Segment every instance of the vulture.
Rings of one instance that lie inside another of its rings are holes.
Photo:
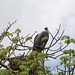
[[[44,48],[49,38],[49,32],[47,27],[44,28],[45,31],[43,31],[35,36],[34,40],[33,51],[35,51],[39,52],[43,51]]]

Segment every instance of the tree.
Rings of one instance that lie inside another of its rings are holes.
[[[68,73],[69,75],[73,74],[72,75],[75,73],[74,71],[75,67],[75,51],[73,49],[67,50],[63,50],[71,43],[75,43],[75,40],[74,39],[69,37],[70,36],[63,36],[64,31],[64,29],[60,35],[60,29],[61,25],[59,25],[59,29],[56,29],[56,34],[54,35],[50,32],[49,32],[51,39],[48,45],[48,47],[45,47],[43,51],[40,53],[36,51],[32,51],[32,48],[34,48],[26,44],[28,41],[33,44],[33,37],[36,33],[36,31],[31,35],[29,34],[25,36],[20,36],[21,30],[19,28],[14,31],[15,32],[10,33],[9,30],[11,27],[17,20],[12,23],[8,22],[9,24],[9,26],[5,29],[4,30],[1,34],[0,39],[0,44],[1,42],[0,47],[0,69],[1,67],[0,74],[3,75],[53,75],[52,72],[56,67],[58,74],[54,74],[57,75],[64,75],[64,74],[66,75]],[[65,69],[65,70],[60,69],[60,66],[59,65],[55,66],[52,70],[49,66],[45,66],[44,64],[45,60],[47,60],[49,58],[55,59],[59,57],[60,56],[61,56],[60,61],[61,59],[60,65],[63,65]],[[2,42],[5,37],[7,37],[11,42],[9,46],[8,47],[4,47],[4,45],[2,45]],[[19,51],[17,52],[23,51],[23,54],[16,55],[16,52],[14,51]],[[57,49],[52,50],[52,47],[56,46],[57,45],[56,49],[57,47]],[[54,54],[58,53],[60,52],[62,54],[56,55]],[[3,66],[6,69],[2,69]],[[64,44],[62,44],[63,42],[64,40]],[[8,62],[6,65],[7,60]]]

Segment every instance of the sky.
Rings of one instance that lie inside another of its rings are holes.
[[[54,34],[56,31],[57,28],[58,30],[59,24],[61,24],[61,28],[62,30],[65,29],[65,34],[71,36],[73,38],[75,38],[75,34],[74,36],[75,32],[75,0],[0,0],[0,32],[4,32],[2,31],[9,25],[8,22],[12,23],[12,21],[13,23],[16,19],[17,21],[12,27],[9,31],[15,31],[15,29],[20,28],[22,31],[22,35],[24,36],[28,34],[29,33],[33,34],[36,31],[38,31],[39,34],[45,27],[48,27],[49,31]],[[6,44],[8,43],[6,42],[5,42]]]
[[[75,4],[74,5],[75,1],[73,0],[5,0],[7,1],[3,0],[0,0],[0,12],[1,10],[0,15],[0,32],[3,31],[4,28],[7,27],[9,21],[11,23],[16,20],[17,20],[17,24],[16,22],[15,24],[11,29],[11,31],[16,29],[13,28],[20,28],[22,30],[23,34],[27,34],[31,32],[32,34],[35,31],[41,32],[45,27],[48,27],[51,32],[56,32],[56,28],[58,28],[59,24],[61,24],[61,28],[64,29],[65,29],[65,33],[66,33],[74,37],[74,28],[75,24],[74,26],[75,22],[74,23],[75,15],[75,8],[74,10]]]

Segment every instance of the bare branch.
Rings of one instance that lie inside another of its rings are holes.
[[[56,59],[56,57],[49,56],[47,56],[51,58]]]
[[[51,44],[50,42],[49,48],[50,48],[54,40],[58,34],[60,29],[60,25],[59,24],[59,29],[58,29],[56,34],[52,39]]]
[[[53,38],[54,38],[51,32],[49,32],[52,37]]]
[[[7,26],[6,31],[8,31],[14,23],[16,23],[17,20],[14,21],[14,22],[10,24],[10,22],[8,22],[9,26]]]
[[[27,56],[29,54],[30,50],[29,50],[26,55]]]
[[[57,41],[52,45],[51,46],[51,47],[55,45],[60,39],[62,36],[64,32],[64,29],[61,35],[58,39],[59,40],[55,40]]]
[[[29,48],[29,47],[32,48],[33,48],[33,47],[21,45],[19,44],[16,45],[19,46]]]
[[[6,27],[8,28],[5,28],[3,32],[7,32],[11,27],[17,20],[14,21],[14,22],[10,24],[10,22],[8,22],[9,26]],[[0,36],[0,43],[1,43],[4,37]]]
[[[24,51],[29,49],[17,49],[16,47],[16,50],[20,51]]]
[[[57,42],[59,41],[62,36],[65,30],[63,30],[63,31],[58,39],[56,39],[57,35],[59,34],[60,28],[61,25],[59,25],[59,29],[57,30],[57,32],[53,38],[53,35],[50,33],[52,37],[52,40],[48,48],[47,48],[46,55],[49,49],[58,43]],[[54,41],[55,40],[55,42]],[[54,42],[54,43],[53,42]],[[52,44],[53,43],[53,44]]]
[[[0,65],[1,65],[5,68],[12,71],[14,73],[15,73],[12,69],[0,61]]]
[[[31,37],[33,37],[37,32],[36,30],[32,35]]]
[[[63,53],[57,56],[56,57],[56,58],[65,54]]]

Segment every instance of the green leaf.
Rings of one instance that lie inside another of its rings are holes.
[[[29,75],[28,72],[24,71],[19,74],[20,75]]]
[[[10,34],[12,38],[13,36],[13,34],[8,32],[7,35],[10,36]]]
[[[9,51],[9,50],[13,50],[16,49],[12,46],[10,46],[6,47],[6,50]]]
[[[0,75],[14,75],[11,70],[1,69],[0,71]]]
[[[0,44],[0,48],[2,48],[4,46]]]
[[[20,65],[22,62],[20,60],[16,59],[11,62],[18,65]]]
[[[64,44],[65,43],[70,44],[70,40],[65,40]]]
[[[22,35],[21,39],[25,38],[23,37]]]
[[[19,38],[17,37],[15,37],[11,39],[14,43],[17,43],[19,40]]]
[[[17,32],[21,33],[21,30],[19,28],[15,30],[15,33],[17,33]]]
[[[16,73],[20,71],[18,70],[13,71]]]
[[[2,38],[6,36],[10,36],[10,34],[12,38],[13,34],[8,32],[3,32],[1,36],[2,36]]]
[[[73,62],[75,65],[75,60]]]
[[[74,58],[75,56],[75,51],[73,54]]]
[[[75,40],[72,38],[71,37],[70,42],[75,44]]]
[[[63,35],[65,36],[61,37],[61,40],[68,39],[69,41],[70,37],[71,36]]]
[[[41,40],[43,43],[44,40],[48,40],[48,38],[47,37],[43,37]]]
[[[2,38],[3,38],[10,32],[4,32],[1,34]]]
[[[27,37],[26,40],[27,41],[33,38],[31,37]]]
[[[0,50],[2,50],[3,46],[3,45],[0,44]]]
[[[41,71],[37,71],[37,75],[43,75],[45,74]]]
[[[64,75],[64,73],[63,72],[59,72],[58,75]]]
[[[64,64],[62,63],[64,62],[60,62],[60,65]]]

